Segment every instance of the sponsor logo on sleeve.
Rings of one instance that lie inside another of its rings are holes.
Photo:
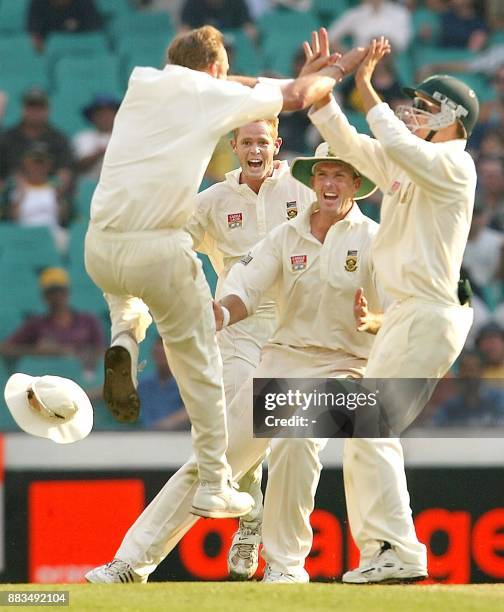
[[[253,257],[250,252],[249,253],[241,257],[239,261],[244,265],[247,265],[252,261]]]
[[[349,250],[348,249],[346,259],[345,266],[344,266],[346,271],[353,272],[357,270],[358,269],[357,262],[357,257],[358,251],[356,250]]]
[[[240,213],[231,213],[227,215],[228,228],[230,229],[241,228],[243,227],[243,213],[239,212]]]
[[[294,255],[290,257],[292,271],[301,271],[306,269],[307,265],[307,255]]]
[[[395,180],[392,184],[389,190],[388,189],[387,195],[393,196],[400,188],[401,186],[401,184],[399,181]]]

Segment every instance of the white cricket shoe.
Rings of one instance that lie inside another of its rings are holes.
[[[248,580],[253,577],[258,567],[259,549],[261,541],[261,530],[262,524],[258,521],[246,521],[242,519],[239,524],[239,529],[234,535],[231,546],[228,552],[227,562],[229,575],[232,580]]]
[[[419,581],[427,578],[427,571],[414,565],[402,562],[397,555],[388,542],[384,542],[380,550],[372,559],[368,565],[360,567],[345,573],[342,578],[343,583],[352,584],[361,584],[376,583],[393,584]]]
[[[190,513],[207,518],[218,518],[239,517],[248,514],[252,509],[254,505],[254,500],[248,493],[236,491],[237,485],[228,481],[223,487],[221,483],[211,483],[202,481],[195,493]]]
[[[85,578],[87,582],[92,583],[147,583],[147,577],[143,577],[134,572],[131,566],[127,563],[118,559],[114,559],[113,561],[95,568],[85,574]]]
[[[305,572],[298,574],[289,574],[276,571],[272,570],[270,566],[267,564],[262,581],[262,583],[291,583],[309,583],[309,575]]]

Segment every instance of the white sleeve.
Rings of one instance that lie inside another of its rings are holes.
[[[244,86],[236,82],[216,79],[210,79],[210,83],[200,92],[201,103],[203,108],[203,119],[206,127],[211,129],[214,133],[220,136],[227,134],[231,130],[250,122],[275,116],[281,111],[283,104],[283,95],[279,86],[268,84],[258,84],[252,88]]]
[[[259,305],[263,296],[276,281],[282,269],[282,262],[280,252],[275,246],[277,240],[273,239],[272,234],[276,235],[278,233],[274,230],[255,246],[251,252],[243,257],[231,268],[222,288],[221,295],[237,295],[244,303],[249,315],[253,314]]]
[[[74,138],[72,143],[77,159],[81,159],[88,156],[93,154],[97,151],[98,147],[95,140],[90,133],[86,131],[78,133]]]
[[[337,103],[333,98],[330,103],[318,110],[310,109],[309,118],[328,143],[333,154],[351,164],[360,172],[373,181],[383,192],[388,189],[390,169],[386,155],[380,143],[376,140],[366,135],[360,134],[350,124]]]
[[[441,192],[452,191],[457,186],[463,188],[472,172],[469,155],[452,154],[439,144],[426,141],[414,135],[394,113],[387,103],[382,103],[373,107],[367,115],[368,122],[374,134],[386,153],[393,163],[404,170],[413,182],[421,187]]]
[[[332,23],[328,30],[328,35],[330,41],[338,40],[343,37],[347,35],[354,35],[354,10],[350,10],[345,12],[342,16]]]
[[[224,264],[222,254],[213,235],[208,230],[209,222],[209,210],[212,204],[212,200],[207,195],[207,189],[196,196],[197,206],[194,212],[189,219],[184,229],[191,235],[193,242],[193,248],[199,252],[208,256],[217,275],[220,276],[224,269]]]
[[[394,33],[393,43],[396,51],[405,51],[410,43],[412,36],[412,28],[411,17],[407,8],[397,6],[397,14],[394,23],[393,31]]]

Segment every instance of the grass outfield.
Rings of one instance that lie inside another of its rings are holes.
[[[48,585],[0,584],[0,591],[11,590],[70,590],[70,610],[143,611],[192,612],[196,611],[241,612],[295,612],[299,611],[364,612],[454,612],[472,611],[485,612],[504,610],[504,585],[357,586],[313,583],[308,585],[263,585],[256,583],[213,583],[167,582],[142,585]],[[66,609],[58,605],[60,611]]]

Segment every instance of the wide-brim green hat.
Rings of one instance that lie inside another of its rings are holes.
[[[343,159],[336,156],[331,153],[328,143],[324,142],[317,147],[314,157],[299,157],[294,160],[291,165],[291,173],[293,177],[312,189],[311,181],[313,174],[313,168],[315,164],[326,161],[331,162],[340,161],[353,167],[355,172],[361,178],[361,184],[358,190],[354,196],[354,200],[358,200],[366,198],[376,191],[377,187],[372,181],[360,173],[348,162]]]

